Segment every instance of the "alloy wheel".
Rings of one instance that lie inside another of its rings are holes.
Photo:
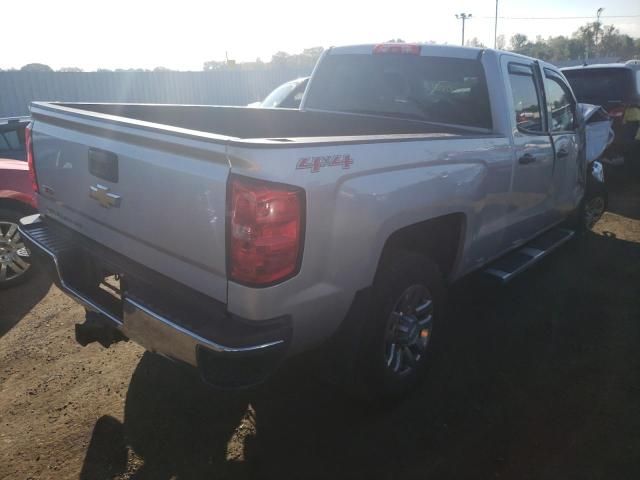
[[[388,320],[385,341],[385,360],[387,369],[394,375],[404,376],[412,372],[425,355],[431,336],[433,320],[433,300],[429,291],[424,285],[412,285],[405,290],[399,298]]]
[[[30,252],[22,241],[17,224],[6,221],[0,221],[0,283],[11,281],[25,274],[31,266],[30,256]]]

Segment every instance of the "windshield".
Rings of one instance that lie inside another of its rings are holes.
[[[11,124],[0,126],[0,158],[9,158],[21,160],[26,160],[25,143],[25,129],[26,123],[14,124],[16,125]]]
[[[424,120],[434,122],[485,128],[491,129],[491,115],[487,88],[482,65],[476,60],[391,54],[381,55],[351,54],[347,55],[329,55],[318,65],[306,103],[305,108],[356,113],[367,113]]]
[[[269,94],[262,103],[261,106],[269,108],[278,107],[296,87],[299,82],[294,81],[288,82],[278,87]]]

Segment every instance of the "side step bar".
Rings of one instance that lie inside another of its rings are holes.
[[[556,228],[547,232],[520,248],[508,254],[489,265],[484,271],[484,273],[496,278],[503,283],[507,283],[520,273],[526,270],[553,251],[569,240],[575,235],[574,231],[563,228]]]

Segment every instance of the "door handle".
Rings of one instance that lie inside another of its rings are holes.
[[[536,157],[532,154],[526,153],[519,158],[519,163],[524,165],[532,163],[536,161]]]
[[[556,155],[558,159],[559,158],[565,158],[569,156],[569,154],[568,150],[562,148],[558,150]]]

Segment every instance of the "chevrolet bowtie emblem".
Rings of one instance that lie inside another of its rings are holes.
[[[121,197],[118,195],[109,192],[109,188],[102,185],[98,184],[95,186],[90,186],[89,196],[99,202],[101,206],[105,208],[116,207],[120,206]]]

